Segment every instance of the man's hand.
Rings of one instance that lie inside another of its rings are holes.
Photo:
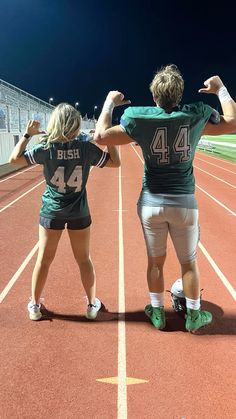
[[[217,94],[220,88],[221,87],[225,85],[223,83],[219,76],[212,76],[204,82],[205,88],[202,88],[197,91],[200,93],[208,93],[206,94],[212,93]]]
[[[44,131],[40,131],[39,129],[40,125],[40,122],[35,120],[29,120],[25,131],[28,135],[33,136],[33,135],[37,135],[45,133]]]
[[[129,100],[125,100],[124,98],[124,94],[118,91],[110,91],[107,96],[106,100],[111,100],[114,104],[115,107],[129,104],[132,102]]]

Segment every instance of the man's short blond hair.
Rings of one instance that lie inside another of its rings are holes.
[[[150,90],[157,105],[165,109],[166,110],[170,110],[179,104],[182,98],[184,87],[184,81],[180,72],[176,65],[172,64],[169,64],[159,70],[154,77],[150,85]]]

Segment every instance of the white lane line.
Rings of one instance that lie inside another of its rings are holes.
[[[195,186],[199,189],[213,200],[219,205],[221,206],[229,212],[234,216],[236,215],[236,213],[231,210],[227,207],[221,202],[215,198],[203,189],[197,185]],[[131,145],[132,147],[135,152],[141,161],[143,164],[144,162],[142,158],[136,150],[132,144]]]
[[[11,206],[19,200],[25,196],[39,186],[46,181],[44,180],[40,182],[20,196],[11,202],[0,210],[0,214],[2,212]]]
[[[199,246],[202,251],[215,271],[218,277],[219,277],[234,299],[236,299],[236,295],[235,291],[233,287],[221,271],[215,262],[209,254],[203,245],[199,241]],[[211,198],[228,211],[235,216],[236,214],[228,208],[221,203],[221,202],[217,200],[201,188],[197,186],[201,191],[205,193]],[[134,147],[132,146],[132,147],[143,164],[143,160],[138,153]]]
[[[195,186],[199,189],[213,200],[219,205],[229,212],[234,216],[236,216],[236,213],[231,210],[221,202],[215,198],[199,186],[197,185]]]
[[[119,317],[118,324],[118,385],[117,408],[117,419],[127,419],[127,395],[126,372],[126,339],[125,320]],[[119,300],[118,304],[120,317],[125,315],[125,297],[124,274],[124,258],[123,235],[123,230],[122,207],[122,190],[121,171],[121,167],[119,167],[119,288],[118,292]]]
[[[144,164],[144,160],[143,159],[139,154],[136,149],[131,142],[131,146],[137,155],[139,159],[140,159],[143,164]]]
[[[19,277],[37,250],[39,245],[39,241],[30,252],[22,264],[10,280],[7,285],[1,293],[0,296],[0,303],[2,303],[2,302]],[[44,181],[37,185],[29,191],[27,192],[23,195],[22,196],[26,195],[29,192],[44,182]],[[17,200],[21,198],[20,197],[16,200],[12,202],[18,201]],[[89,170],[91,171],[93,167]]]
[[[32,170],[32,168],[36,168],[34,167],[39,166],[39,164],[35,164],[37,165],[31,166],[28,168],[24,170],[20,171],[13,175],[7,177],[1,180],[0,179],[0,183],[4,182],[21,174],[30,170]]]
[[[6,209],[11,206],[20,199],[22,198],[30,192],[39,186],[44,182],[45,182],[45,179],[39,183],[29,190],[17,198],[13,201],[11,202],[0,210],[0,213],[4,211]],[[90,169],[90,173],[94,167],[93,165]],[[27,170],[29,170],[28,168]]]
[[[233,162],[228,161],[224,159],[219,158],[211,155],[207,154],[207,158],[208,156],[211,160],[212,159],[222,162],[226,164],[231,165],[235,167],[235,163]],[[197,154],[199,155],[198,152]],[[201,152],[200,154],[202,154]]]
[[[216,273],[233,298],[236,300],[236,292],[232,285],[231,284],[219,268],[213,259],[207,251],[205,247],[203,246],[201,242],[199,242],[199,246],[201,250],[209,262]]]
[[[204,170],[200,168],[194,164],[194,168],[195,168],[203,172],[216,179],[224,183],[233,188],[236,188],[236,186],[235,186],[220,178],[212,174],[207,171]]]
[[[27,256],[24,261],[19,268],[15,273],[6,286],[3,290],[0,295],[0,303],[2,303],[2,302],[6,296],[17,280],[23,271],[34,255],[38,249],[39,243],[37,243]]]
[[[1,293],[0,296],[0,303],[2,303],[2,302],[19,277],[37,250],[39,245],[39,243],[38,242],[30,252],[22,264],[10,280],[7,285]],[[34,189],[42,183],[45,181],[43,181],[41,182],[31,189],[24,194],[19,197],[14,201],[12,201],[12,203],[0,210],[0,212],[7,208],[7,207],[11,205],[22,197],[24,196],[32,190]],[[93,167],[89,170],[91,171]]]
[[[195,160],[199,160],[205,163],[216,167],[220,169],[228,172],[232,174],[236,175],[236,172],[233,171],[228,169],[224,168],[221,166],[205,160],[198,157],[195,157]]]

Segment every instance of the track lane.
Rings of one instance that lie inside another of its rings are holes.
[[[19,200],[13,205],[0,214],[1,226],[1,233],[4,240],[2,240],[0,246],[2,255],[4,255],[4,263],[2,263],[2,267],[0,281],[0,290],[3,289],[27,256],[30,250],[34,247],[38,240],[38,229],[39,211],[41,204],[41,195],[44,189],[44,183],[23,198]]]
[[[201,239],[203,245],[218,264],[219,268],[223,271],[230,282],[234,287],[236,286],[234,273],[235,271],[235,264],[233,258],[229,257],[232,252],[232,248],[236,247],[236,237],[235,228],[236,220],[233,215],[214,201],[210,199],[206,193],[211,192],[213,197],[217,196],[220,200],[219,202],[224,204],[229,202],[231,204],[230,209],[233,203],[231,200],[235,194],[231,188],[224,184],[220,184],[217,180],[207,177],[207,175],[200,172],[195,173],[197,185],[196,194],[198,201],[200,213]],[[140,163],[142,158],[139,148],[135,147],[134,149],[136,156],[138,152]],[[217,224],[218,228],[216,228],[216,220],[220,220],[224,217],[225,222]],[[199,184],[201,184],[201,190],[199,190]],[[209,189],[209,185],[213,191],[213,192]],[[204,210],[209,207],[208,211]],[[218,246],[220,242],[222,245]],[[230,236],[230,242],[228,239]]]
[[[143,417],[152,419],[155,411],[155,418],[162,419],[168,417],[178,418],[189,417],[193,419],[215,417],[223,417],[231,418],[235,409],[235,402],[232,388],[233,378],[231,359],[235,357],[233,346],[228,337],[235,333],[235,321],[233,307],[233,301],[204,256],[199,249],[199,263],[202,274],[202,286],[204,290],[204,296],[203,307],[212,311],[214,316],[214,323],[209,329],[202,332],[202,336],[194,336],[184,331],[184,321],[172,312],[168,293],[166,297],[166,303],[168,322],[167,330],[162,332],[156,331],[148,322],[143,313],[143,306],[149,302],[145,277],[145,251],[142,244],[143,240],[139,232],[138,221],[134,221],[136,216],[133,198],[139,194],[139,180],[142,175],[142,165],[139,158],[139,168],[134,165],[132,153],[126,149],[127,153],[125,164],[127,168],[127,176],[132,185],[128,186],[125,178],[123,187],[126,191],[126,205],[132,207],[132,213],[126,229],[125,250],[130,249],[126,267],[131,266],[130,280],[126,274],[126,291],[127,307],[133,307],[133,313],[126,315],[135,318],[137,323],[127,322],[127,365],[128,375],[146,379],[148,383],[128,387],[128,410],[130,418]],[[179,277],[178,267],[172,245],[168,245],[168,263],[165,270],[166,278],[166,288],[169,288],[172,282]],[[220,371],[224,371],[224,376],[219,381],[219,364]],[[222,352],[227,351],[227,356],[222,359]],[[135,278],[135,290],[131,290]],[[133,257],[138,265],[136,271]],[[224,389],[227,382],[227,395]],[[136,177],[134,182],[134,173],[138,173]],[[135,225],[131,226],[131,219]],[[131,237],[135,230],[135,237]]]
[[[221,160],[220,162],[207,160],[204,159],[204,156],[199,156],[199,153],[196,153],[194,161],[198,164],[200,162],[208,167],[208,168],[213,167],[217,169],[218,170],[220,169],[222,173],[225,172],[235,175],[236,173],[236,165],[235,162],[233,167],[229,167],[225,164],[222,164]]]
[[[235,186],[236,180],[236,172],[235,172],[224,167],[220,167],[219,165],[213,164],[209,162],[204,161],[195,159],[195,161],[194,168],[204,170],[212,175],[217,177],[221,180],[223,180],[234,186]]]
[[[63,234],[55,261],[51,269],[45,291],[47,308],[54,312],[52,321],[30,322],[27,317],[26,306],[30,290],[30,281],[35,258],[29,263],[19,279],[1,304],[1,335],[4,346],[1,352],[1,376],[5,379],[0,381],[1,393],[0,409],[6,417],[32,417],[32,402],[38,417],[49,415],[53,418],[78,417],[94,417],[117,418],[117,387],[96,381],[99,378],[117,376],[117,276],[118,265],[117,234],[117,198],[118,178],[116,169],[95,169],[90,176],[88,190],[90,196],[90,205],[93,216],[91,250],[98,278],[98,295],[109,308],[109,312],[101,313],[100,320],[93,323],[87,321],[84,317],[85,305],[84,294],[79,279],[78,269],[73,259],[67,236]],[[106,257],[111,254],[110,236],[113,237],[112,245],[113,257]],[[109,206],[105,204],[109,196]],[[24,219],[20,228],[24,229]],[[12,392],[12,383],[14,383],[14,392]],[[42,194],[38,193],[38,201]],[[34,240],[38,236],[35,231]]]
[[[80,417],[113,419],[117,417],[117,385],[97,382],[96,378],[117,377],[118,319],[118,201],[118,172],[113,169],[95,170],[90,178],[88,191],[93,218],[92,253],[98,279],[98,296],[102,298],[110,312],[101,313],[100,321],[88,325],[83,316],[84,308],[83,293],[78,277],[78,271],[70,251],[68,238],[64,235],[58,250],[57,259],[52,267],[45,293],[47,307],[56,312],[52,322],[46,321],[37,323],[29,322],[25,311],[26,299],[29,294],[30,279],[35,260],[32,260],[0,307],[2,338],[5,343],[0,364],[6,379],[1,387],[6,415],[29,418],[29,402],[33,403],[40,415],[49,415],[53,418]],[[125,254],[124,266],[125,282],[127,377],[145,379],[148,383],[127,386],[129,418],[153,418],[154,412],[156,419],[190,417],[194,419],[216,417],[232,418],[236,407],[233,392],[235,370],[232,365],[234,354],[229,336],[235,334],[232,299],[201,252],[199,252],[199,263],[203,274],[202,283],[204,289],[204,305],[213,311],[215,319],[214,326],[201,336],[193,336],[184,332],[183,323],[171,310],[169,295],[165,294],[168,317],[168,332],[158,332],[150,325],[143,312],[143,306],[149,302],[146,284],[145,250],[140,226],[136,211],[136,203],[141,184],[142,164],[129,145],[121,147],[122,159],[122,175],[123,221]],[[166,289],[179,276],[178,267],[171,242],[168,246],[169,265],[166,271]],[[193,383],[197,385],[198,404]],[[204,208],[213,205],[208,199]],[[227,241],[222,236],[223,247]],[[13,380],[15,392],[11,392]],[[221,207],[220,218],[224,211]],[[53,370],[53,376],[47,373]],[[41,363],[38,370],[39,358]],[[38,390],[40,382],[40,395]]]
[[[199,158],[206,160],[204,161],[213,162],[219,164],[220,164],[224,167],[229,169],[233,169],[235,170],[236,165],[234,162],[230,161],[227,160],[222,158],[207,154],[203,152],[198,151],[196,152],[196,156],[197,160]]]
[[[14,175],[7,178],[2,179],[0,185],[0,211],[2,212],[5,207],[12,203],[13,200],[21,199],[22,195],[29,193],[30,189],[34,188],[35,186],[40,184],[43,180],[42,169],[38,164],[34,166],[29,168],[27,171],[25,170],[19,173],[18,176]]]
[[[199,187],[211,195],[216,199],[222,203],[228,208],[235,213],[236,213],[235,190],[235,189],[207,175],[207,173],[194,171],[195,174],[197,187]]]
[[[207,196],[200,191],[197,190],[196,195],[198,200],[199,210],[199,219],[201,230],[201,237],[200,239],[206,249],[233,286],[236,287],[235,276],[235,262],[233,257],[232,259],[232,250],[236,245],[236,236],[235,232],[236,218],[213,202],[209,207],[209,200]]]

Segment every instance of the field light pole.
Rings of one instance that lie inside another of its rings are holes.
[[[75,105],[75,109],[78,109],[79,105],[80,105],[79,102],[76,102]]]
[[[54,100],[51,96],[49,99],[49,104],[52,104],[53,100]]]

